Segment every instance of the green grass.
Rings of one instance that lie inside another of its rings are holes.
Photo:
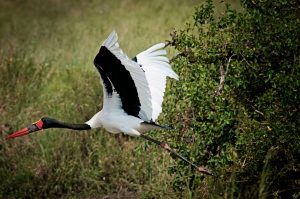
[[[113,1],[60,1],[56,0],[42,1],[36,0],[24,2],[20,1],[4,1],[0,2],[0,123],[0,198],[49,198],[60,197],[67,198],[114,197],[163,198],[192,197],[189,187],[182,187],[183,192],[173,188],[174,175],[169,171],[171,167],[176,167],[176,162],[160,149],[136,138],[130,138],[122,135],[114,136],[102,130],[95,130],[88,132],[76,132],[68,130],[48,130],[13,140],[8,141],[4,139],[7,134],[26,126],[43,116],[49,116],[72,122],[82,122],[87,120],[101,108],[102,89],[100,85],[99,76],[93,65],[92,61],[102,42],[113,29],[119,33],[119,41],[122,48],[131,57],[155,43],[167,40],[171,31],[175,28],[180,29],[185,23],[191,19],[195,6],[202,2],[191,0],[187,1],[167,0],[143,1],[139,0]],[[216,1],[217,9],[223,10],[224,4]],[[205,196],[205,185],[203,190],[199,190],[199,195]],[[171,50],[171,56],[175,52]]]

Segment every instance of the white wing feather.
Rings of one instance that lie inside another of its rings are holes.
[[[145,72],[147,81],[150,86],[151,99],[152,109],[151,118],[154,122],[162,111],[162,105],[166,84],[166,77],[170,77],[178,80],[178,75],[172,70],[170,65],[169,60],[165,55],[167,54],[165,50],[160,50],[165,47],[165,43],[159,43],[140,53],[136,56],[138,65],[139,63]]]

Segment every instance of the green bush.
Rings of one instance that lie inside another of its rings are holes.
[[[245,9],[239,13],[228,6],[225,12],[217,17],[212,2],[208,0],[206,4],[196,9],[194,16],[194,23],[188,24],[185,29],[172,33],[171,44],[181,53],[173,59],[173,65],[180,77],[180,82],[171,82],[169,92],[166,96],[168,120],[172,119],[177,132],[172,139],[174,145],[193,161],[206,165],[219,174],[219,178],[213,179],[201,177],[183,165],[173,170],[177,177],[173,185],[176,190],[180,190],[183,185],[189,187],[192,195],[203,196],[207,193],[212,196],[239,198],[299,197],[299,177],[300,157],[299,118],[300,99],[299,90],[300,86],[299,43],[300,36],[299,3],[295,1],[242,1]]]

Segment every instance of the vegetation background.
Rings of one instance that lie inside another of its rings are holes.
[[[197,1],[193,0],[185,1],[168,0],[142,1],[134,0],[114,1],[63,1],[55,0],[11,1],[1,0],[0,5],[0,139],[0,198],[283,198],[300,198],[299,86],[300,82],[299,52],[300,22],[298,1],[270,1]],[[158,122],[170,124],[176,129],[171,132],[150,132],[151,136],[166,141],[193,161],[209,167],[217,174],[218,178],[203,176],[181,162],[173,159],[159,148],[137,138],[132,138],[122,135],[114,136],[102,130],[79,132],[53,129],[9,141],[4,140],[6,135],[44,116],[49,116],[71,122],[86,121],[101,108],[102,93],[98,75],[92,63],[101,43],[114,28],[119,34],[120,45],[131,57],[155,43],[167,40],[172,41],[169,49],[173,67],[180,76],[180,82],[169,81],[163,108],[165,109]],[[230,2],[231,8],[225,5]]]

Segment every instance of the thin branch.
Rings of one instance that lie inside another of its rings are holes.
[[[226,74],[224,70],[223,65],[220,65],[219,71],[220,73],[220,80],[219,85],[217,89],[214,93],[215,96],[217,96],[221,95],[222,90],[223,92],[225,81],[225,74]]]
[[[181,56],[185,56],[185,52],[180,52],[182,53],[179,53],[170,59],[170,63],[171,63]]]
[[[254,109],[255,112],[263,116],[264,116],[264,114],[258,110]],[[253,108],[254,108],[254,107],[253,106]]]
[[[196,61],[196,59],[193,52],[190,48],[185,48],[184,51],[183,51],[172,58],[170,59],[170,63],[176,60],[177,58],[182,57],[186,57],[188,59],[189,63],[195,63]]]
[[[232,54],[228,60],[228,62],[226,68],[226,72],[224,69],[223,65],[220,65],[219,71],[220,73],[220,80],[219,85],[217,89],[214,93],[215,96],[220,96],[222,92],[224,89],[225,82],[225,78],[228,72],[230,63],[232,59],[233,56],[235,56],[235,54],[233,54],[233,55]]]
[[[170,33],[171,38],[172,40],[171,41],[167,40],[166,39],[165,47],[164,48],[168,47],[170,45],[171,46],[175,46],[177,39],[177,31],[176,30],[172,30],[174,31]]]

